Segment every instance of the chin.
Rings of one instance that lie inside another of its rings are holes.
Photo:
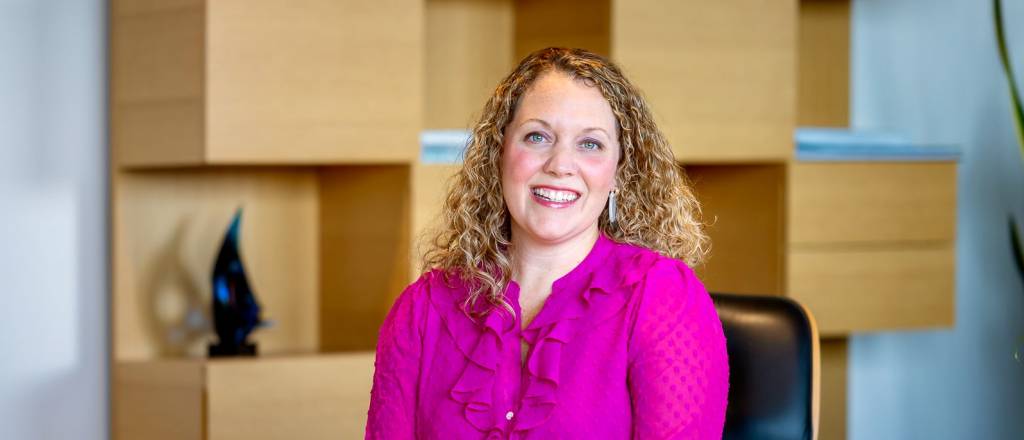
[[[575,224],[534,224],[524,228],[524,232],[533,237],[537,241],[549,243],[560,243],[571,240],[574,238],[587,235],[588,228]]]
[[[540,232],[531,232],[532,236],[539,241],[549,243],[560,243],[569,240],[575,235],[570,232],[546,231],[542,231]]]

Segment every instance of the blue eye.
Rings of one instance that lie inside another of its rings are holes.
[[[529,134],[528,134],[526,138],[528,142],[537,143],[541,143],[545,141],[545,137],[542,134],[534,132]]]
[[[597,150],[601,149],[601,144],[595,141],[591,140],[586,140],[581,143],[581,147],[582,147],[586,150]]]

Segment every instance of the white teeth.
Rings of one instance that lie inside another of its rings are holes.
[[[546,200],[557,202],[568,202],[576,200],[580,196],[574,192],[568,191],[560,191],[543,188],[536,188],[532,190],[534,194]]]

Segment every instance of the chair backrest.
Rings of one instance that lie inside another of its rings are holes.
[[[802,305],[787,297],[711,293],[722,324],[727,341],[730,371],[730,382],[724,439],[816,439],[818,430],[820,355],[817,329],[813,317]]]

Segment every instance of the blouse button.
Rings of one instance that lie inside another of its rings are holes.
[[[505,416],[507,420],[511,421],[513,419],[514,415],[513,411],[508,411]]]

